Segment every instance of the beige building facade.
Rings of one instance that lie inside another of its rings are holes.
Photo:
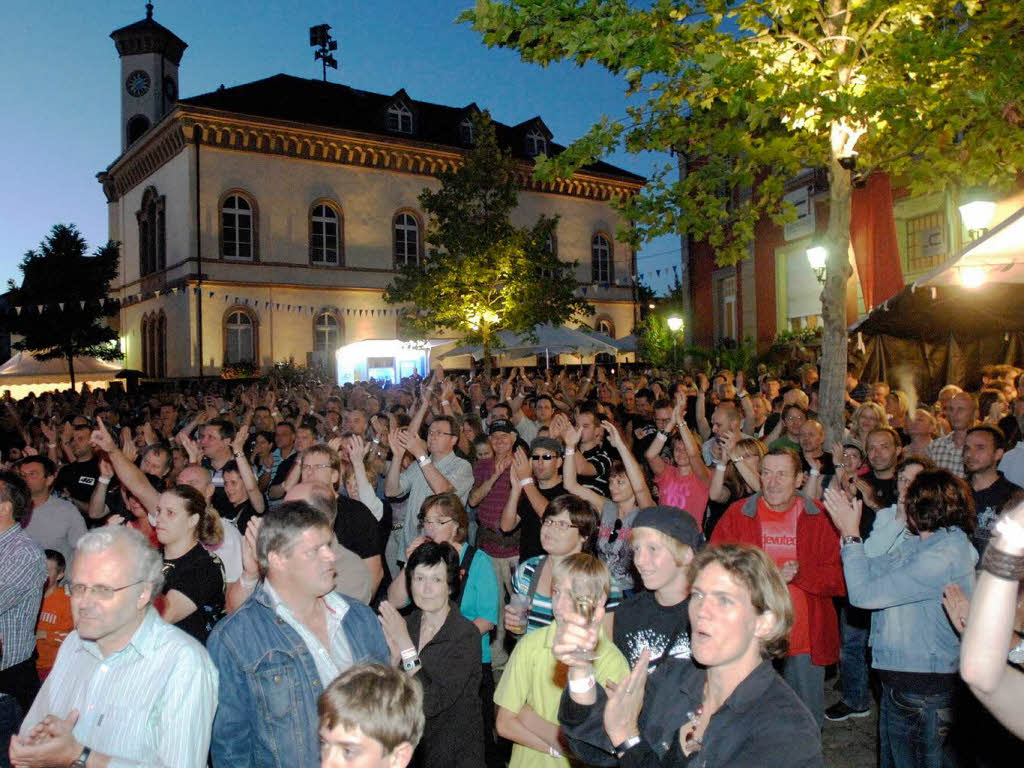
[[[167,99],[185,44],[149,17],[112,34],[122,59],[122,128],[125,150],[99,178],[108,202],[110,238],[121,243],[121,264],[114,297],[122,301],[118,321],[127,366],[157,378],[221,374],[225,365],[249,362],[264,370],[279,361],[332,363],[335,349],[355,341],[398,338],[400,310],[383,302],[382,293],[400,264],[424,257],[425,219],[416,199],[424,187],[438,188],[435,173],[459,167],[472,142],[469,118],[477,107],[454,108],[414,101],[403,90],[390,96],[282,75],[171,103]],[[642,189],[642,178],[605,164],[587,167],[568,180],[541,185],[531,178],[531,154],[558,151],[541,119],[535,118],[518,126],[499,126],[499,139],[521,158],[521,191],[516,223],[527,224],[542,214],[560,216],[554,246],[560,259],[577,263],[579,290],[597,309],[585,323],[619,337],[632,331],[635,314],[632,286],[636,258],[628,245],[615,239],[624,224],[613,203]],[[140,114],[153,123],[139,134]]]

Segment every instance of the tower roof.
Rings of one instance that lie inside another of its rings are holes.
[[[165,27],[153,20],[153,3],[146,3],[146,18],[113,31],[110,36],[114,41],[120,56],[147,53],[160,53],[177,66],[179,64],[187,44]]]

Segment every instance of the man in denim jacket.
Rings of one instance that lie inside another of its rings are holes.
[[[337,675],[353,665],[389,661],[388,649],[376,616],[368,607],[333,591],[335,570],[332,548],[333,533],[326,515],[304,502],[285,502],[265,514],[258,539],[256,556],[264,579],[238,611],[218,624],[207,645],[220,674],[219,704],[214,722],[211,751],[215,767],[288,768],[319,765],[317,697]]]

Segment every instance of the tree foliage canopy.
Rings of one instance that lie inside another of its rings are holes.
[[[846,351],[845,292],[851,270],[848,264],[851,185],[877,168],[899,178],[913,192],[936,192],[955,186],[1008,184],[1024,167],[1024,4],[1013,0],[659,0],[635,7],[625,0],[479,0],[460,17],[482,34],[486,45],[516,49],[523,60],[544,65],[556,61],[597,64],[624,79],[628,102],[625,119],[603,119],[559,156],[538,161],[537,174],[544,178],[561,175],[621,147],[631,152],[672,150],[686,160],[686,174],[667,167],[653,177],[643,193],[622,203],[635,239],[679,232],[710,243],[720,264],[732,264],[747,257],[757,222],[766,217],[781,225],[794,214],[782,198],[786,181],[803,169],[826,167],[829,175],[828,255],[823,293],[822,418],[834,440],[842,430]]]
[[[75,355],[83,355],[112,360],[121,357],[116,332],[101,320],[106,314],[102,304],[117,273],[119,256],[117,244],[109,241],[92,256],[86,255],[87,243],[74,225],[56,224],[36,250],[28,250],[19,266],[23,276],[20,288],[11,279],[8,283],[10,304],[23,307],[21,314],[11,314],[6,321],[8,330],[25,338],[13,345],[16,349],[30,351],[41,360],[66,358],[70,366]]]
[[[528,334],[540,323],[562,324],[577,315],[591,314],[590,304],[574,295],[577,285],[574,263],[562,262],[551,248],[558,218],[542,216],[530,227],[516,227],[510,219],[518,201],[515,160],[499,145],[493,124],[486,113],[474,118],[474,146],[460,169],[439,174],[439,190],[424,189],[418,200],[429,217],[426,234],[427,256],[418,263],[403,267],[384,295],[389,303],[411,303],[413,311],[404,316],[408,331],[424,335],[438,329],[461,332],[467,342],[490,346],[498,341],[494,333],[502,329]]]

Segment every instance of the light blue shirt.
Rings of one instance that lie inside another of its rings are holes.
[[[326,609],[327,635],[330,641],[330,648],[325,648],[316,635],[298,620],[277,594],[268,580],[264,580],[264,589],[274,608],[276,614],[290,626],[302,639],[314,661],[322,685],[325,689],[334,678],[354,663],[352,653],[342,628],[342,622],[349,607],[347,603],[331,591],[323,596]]]
[[[210,742],[212,723],[217,704],[218,674],[205,648],[191,636],[164,621],[151,605],[139,627],[124,648],[104,658],[95,642],[83,640],[74,630],[61,646],[55,664],[23,722],[21,733],[24,737],[49,714],[65,719],[76,708],[80,715],[72,733],[79,742],[96,752],[110,757],[109,768],[145,767],[158,768],[205,768]]]

